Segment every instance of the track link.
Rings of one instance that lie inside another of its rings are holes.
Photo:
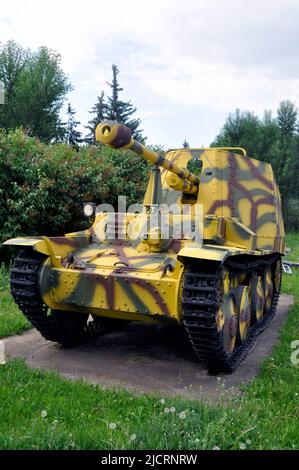
[[[76,335],[70,336],[59,323],[56,318],[49,313],[49,309],[43,302],[39,292],[39,284],[38,275],[40,267],[45,258],[43,255],[30,249],[20,251],[14,259],[11,270],[10,281],[12,295],[16,303],[24,315],[29,321],[42,335],[46,339],[55,342],[70,346],[86,340],[99,333],[99,330],[95,322],[87,322]]]
[[[245,358],[255,342],[258,336],[268,325],[275,315],[277,305],[279,298],[279,291],[273,295],[270,312],[260,321],[250,327],[246,340],[240,345],[236,346],[232,353],[228,353],[223,347],[222,332],[218,329],[216,321],[216,315],[223,298],[222,274],[225,267],[234,273],[239,272],[251,273],[255,270],[261,270],[279,258],[270,257],[269,258],[247,263],[227,262],[223,267],[216,263],[203,264],[199,269],[193,266],[189,266],[186,271],[184,281],[182,299],[182,316],[184,326],[193,348],[199,360],[212,373],[225,372],[232,373]]]

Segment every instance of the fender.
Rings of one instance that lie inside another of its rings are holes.
[[[87,245],[90,241],[90,234],[89,230],[84,232],[79,232],[61,237],[48,237],[44,236],[38,237],[21,237],[10,239],[4,242],[3,245],[26,247],[30,247],[35,250],[51,258],[52,265],[55,267],[61,267],[61,259],[65,258],[69,254]]]
[[[207,260],[223,263],[228,256],[232,256],[242,254],[249,254],[248,250],[246,250],[234,247],[228,247],[213,245],[207,245],[204,247],[198,247],[194,246],[185,247],[180,250],[178,254],[178,258],[182,263],[189,258]]]

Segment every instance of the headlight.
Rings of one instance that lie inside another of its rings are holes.
[[[83,211],[85,216],[90,218],[90,217],[94,216],[95,212],[95,208],[96,208],[94,203],[88,203],[84,205],[84,207]]]

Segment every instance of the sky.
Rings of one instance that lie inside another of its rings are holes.
[[[0,43],[13,39],[25,47],[35,49],[43,45],[61,52],[63,70],[68,74],[74,87],[68,98],[77,113],[77,118],[84,125],[91,118],[89,111],[102,90],[110,92],[106,82],[111,80],[111,66],[114,62],[120,70],[119,81],[124,90],[121,99],[132,101],[137,108],[148,143],[162,145],[166,148],[178,148],[186,138],[191,147],[208,146],[219,132],[228,114],[237,109],[253,111],[261,117],[265,109],[276,111],[281,100],[289,99],[299,107],[299,0],[134,0],[86,0],[82,1],[54,0],[48,2],[32,0],[10,0],[1,4],[0,21]]]

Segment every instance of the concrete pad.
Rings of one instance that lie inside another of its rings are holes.
[[[234,395],[240,393],[240,385],[249,383],[258,373],[263,360],[270,355],[279,336],[279,330],[286,320],[289,306],[294,302],[292,296],[281,295],[276,315],[266,331],[260,335],[247,358],[232,375],[210,376],[197,362],[192,350],[181,329],[135,323],[128,324],[124,330],[97,337],[74,348],[63,348],[57,344],[44,340],[36,330],[31,330],[21,335],[4,339],[6,358],[24,358],[27,364],[31,367],[57,371],[61,375],[70,379],[84,379],[89,382],[105,387],[121,387],[135,393],[153,393],[165,396],[174,396],[178,395],[191,399],[198,399],[216,402],[221,398],[225,400]]]

